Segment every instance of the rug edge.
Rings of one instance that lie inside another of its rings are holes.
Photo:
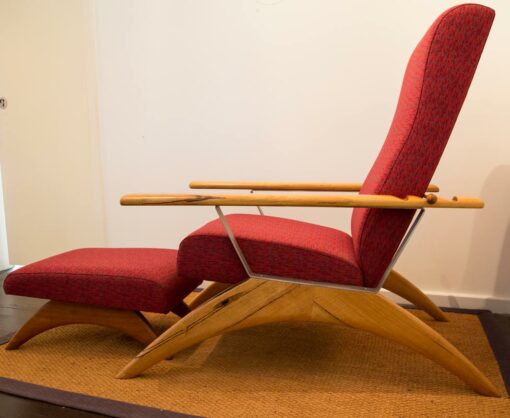
[[[510,358],[508,354],[510,351],[510,339],[502,329],[502,326],[498,323],[494,314],[490,312],[484,312],[477,315],[480,321],[483,329],[489,342],[489,345],[495,357],[508,394],[510,394]]]
[[[56,405],[70,408],[104,415],[116,418],[197,418],[198,416],[181,413],[168,410],[164,410],[105,398],[97,397],[66,391],[61,390],[8,378],[0,377],[0,392],[20,397],[44,402]]]

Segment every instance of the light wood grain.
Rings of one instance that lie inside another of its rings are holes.
[[[434,302],[418,288],[403,276],[396,271],[392,270],[384,283],[383,287],[388,290],[402,297],[412,303],[418,308],[423,310],[435,319],[439,321],[448,321],[448,320],[442,310],[434,304]]]
[[[193,181],[188,185],[192,189],[213,189],[250,190],[283,191],[314,191],[351,192],[360,191],[363,183],[347,183],[325,182],[263,182],[241,181]],[[439,192],[439,187],[431,183],[426,190],[429,192]]]
[[[484,208],[484,203],[480,198],[462,197],[456,197],[449,199],[439,197],[433,202],[428,198],[413,196],[409,196],[403,199],[392,196],[380,195],[298,195],[294,194],[284,195],[264,195],[260,194],[242,195],[203,195],[181,194],[131,194],[121,197],[121,205],[148,206],[233,206],[278,206],[311,207],[353,207],[399,209],[444,208]]]
[[[379,294],[307,286],[293,283],[249,279],[205,302],[165,332],[140,353],[118,374],[117,378],[126,378],[135,377],[158,362],[171,356],[210,337],[232,331],[268,323],[292,321],[312,321],[346,325],[367,331],[394,341],[410,348],[439,364],[457,376],[479,393],[488,396],[499,396],[497,389],[471,362],[445,339],[431,328],[407,311]]]
[[[311,303],[299,309],[295,309],[303,302],[300,298],[285,298],[284,296],[297,289],[298,285],[293,285],[250,279],[207,301],[175,324],[144,350],[123,370],[118,374],[118,378],[127,378],[136,376],[156,363],[171,356],[184,349],[213,336],[244,327],[270,322],[290,320],[298,314],[302,320],[306,320],[311,309]],[[314,290],[309,287],[308,291]]]
[[[479,369],[447,340],[415,316],[380,294],[359,293],[342,291],[322,292],[316,299],[316,303],[339,321],[354,328],[361,329],[391,340],[409,348],[440,365],[458,377],[478,393],[487,396],[500,397],[501,395],[496,388]],[[401,364],[397,367],[405,367],[405,364]]]
[[[392,270],[385,282],[383,287],[407,300],[418,308],[425,311],[433,318],[439,321],[447,322],[448,320],[442,310],[434,304],[434,302],[418,288],[402,275],[394,270]],[[197,297],[188,305],[191,310],[195,309],[206,301],[234,285],[229,283],[212,282],[208,287],[201,291]]]
[[[49,301],[38,310],[15,334],[7,344],[6,349],[11,350],[16,349],[26,342],[45,331],[61,326],[73,324],[87,324],[98,325],[114,329],[120,331],[145,345],[150,343],[157,337],[148,322],[140,312],[116,309],[104,308],[86,305],[53,301]]]

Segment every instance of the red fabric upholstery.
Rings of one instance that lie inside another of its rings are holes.
[[[165,249],[109,248],[89,248],[70,251],[25,266],[9,274],[4,283],[4,291],[9,294],[122,309],[166,313],[200,284],[202,279],[183,279],[177,276],[176,271],[177,251]]]
[[[439,162],[467,93],[494,18],[494,11],[484,6],[469,4],[451,8],[438,18],[418,45],[411,57],[405,75],[396,113],[383,147],[364,184],[360,193],[402,196],[411,195],[423,195]],[[355,209],[352,218],[352,233],[355,251],[367,286],[377,285],[400,243],[413,215],[413,211],[366,209]]]
[[[355,259],[351,237],[343,232],[330,228],[293,220],[269,216],[249,215],[228,215],[227,220],[252,269],[256,273],[354,285],[362,285],[362,276]],[[181,242],[178,255],[178,272],[181,277],[196,280],[200,279],[234,283],[244,280],[247,276],[222,224],[218,219],[207,224],[191,234]]]

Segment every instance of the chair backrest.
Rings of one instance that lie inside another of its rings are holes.
[[[423,195],[439,162],[465,98],[491,27],[495,14],[492,9],[479,5],[467,4],[450,8],[436,20],[415,49],[408,63],[395,115],[385,142],[361,189],[360,194],[378,194],[402,197],[409,195]],[[394,255],[414,215],[414,211],[406,210],[362,209],[353,210],[351,228],[355,251],[367,286],[377,286]]]

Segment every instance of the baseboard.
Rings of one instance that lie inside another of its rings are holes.
[[[423,292],[435,303],[441,307],[467,309],[479,309],[488,310],[494,313],[510,314],[510,298],[500,298],[488,295],[466,294],[454,293],[456,294],[451,294],[443,292]],[[402,298],[384,289],[380,292],[397,303],[404,304],[409,304],[409,302]],[[197,289],[202,289],[208,286],[212,282],[204,281]]]
[[[488,310],[494,313],[499,313],[510,314],[510,298],[501,298],[488,295],[467,294],[453,293],[453,294],[441,292],[424,292],[435,304],[441,307],[468,309],[483,309]],[[409,303],[402,298],[384,289],[381,292],[390,299],[398,303]]]

